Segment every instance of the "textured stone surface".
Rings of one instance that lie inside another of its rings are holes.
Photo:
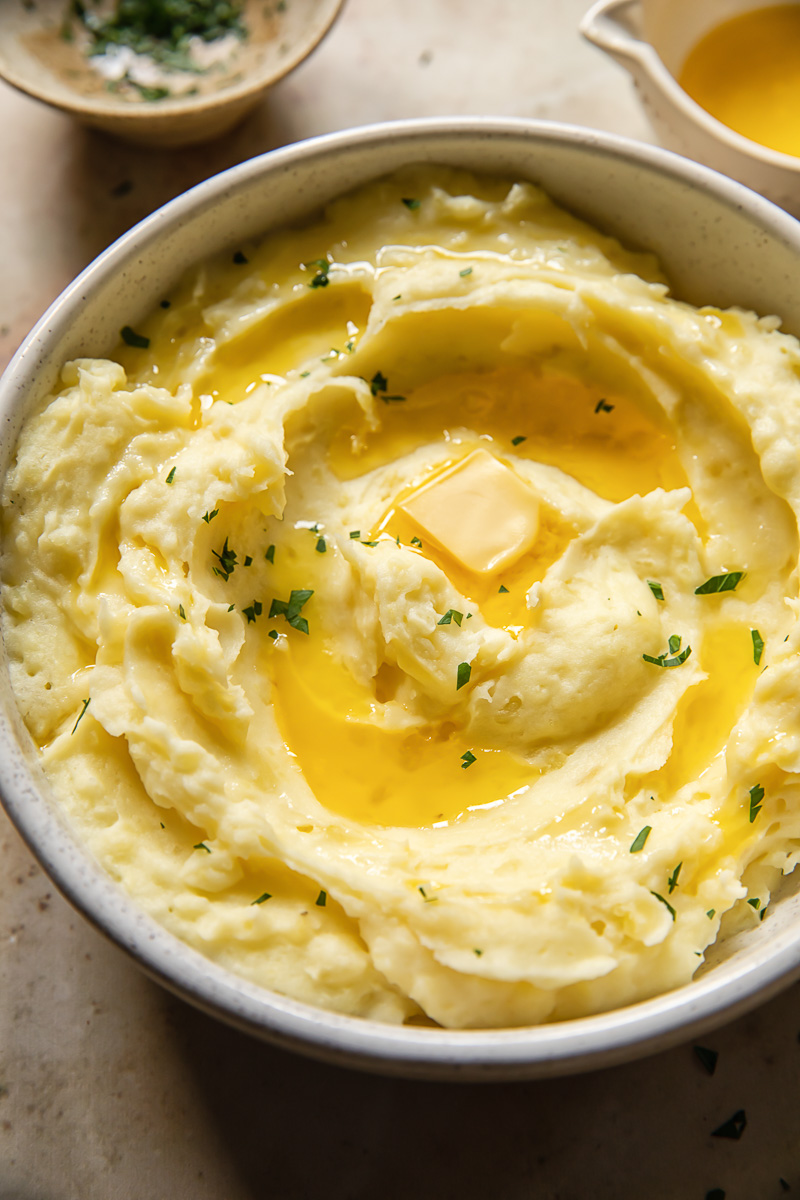
[[[151,983],[65,904],[0,815],[0,1200],[301,1200],[318,1195],[330,1200],[500,1197],[504,1200],[700,1200],[717,1187],[731,1200],[766,1200],[786,1194],[779,1177],[800,1193],[800,987],[702,1041],[720,1053],[713,1078],[687,1046],[629,1066],[553,1082],[506,1085],[434,1085],[384,1080],[323,1066],[261,1045],[192,1010]],[[575,30],[586,0],[350,0],[330,37],[235,134],[211,146],[180,152],[147,152],[93,134],[0,84],[0,366],[60,289],[116,236],[171,196],[236,161],[298,138],[376,120],[421,115],[478,114],[554,118],[651,140],[626,75],[581,41]],[[740,1141],[712,1137],[711,1132],[742,1108],[748,1125]]]

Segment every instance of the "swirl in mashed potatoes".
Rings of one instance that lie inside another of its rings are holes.
[[[557,208],[535,187],[425,169],[409,171],[336,201],[313,226],[272,235],[195,269],[145,323],[125,331],[117,362],[83,359],[64,366],[60,389],[26,425],[4,490],[4,627],[17,699],[55,793],[97,858],[159,922],[206,955],[252,981],[313,1004],[391,1022],[428,1019],[450,1027],[507,1026],[574,1017],[630,1003],[688,982],[725,920],[756,924],[800,847],[797,578],[800,477],[800,350],[773,320],[674,301],[651,258],[633,254]]]

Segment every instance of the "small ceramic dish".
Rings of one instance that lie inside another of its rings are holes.
[[[151,215],[108,249],[58,298],[24,342],[0,382],[0,482],[13,458],[20,427],[53,387],[64,361],[112,351],[124,323],[142,320],[194,262],[285,224],[288,212],[300,223],[340,194],[410,163],[433,163],[539,182],[555,200],[631,246],[652,250],[659,258],[677,296],[694,304],[736,305],[782,317],[784,330],[800,336],[800,226],[784,212],[733,181],[665,151],[585,129],[522,121],[467,118],[399,122],[336,133],[274,151],[207,180]],[[326,1011],[261,988],[202,955],[153,920],[109,875],[81,842],[55,800],[11,691],[7,661],[0,651],[0,794],[8,813],[47,872],[76,907],[154,977],[193,1004],[261,1038],[332,1062],[407,1076],[447,1079],[502,1079],[542,1077],[598,1068],[669,1047],[737,1016],[800,977],[800,870],[770,903],[770,918],[714,946],[696,977],[683,987],[622,1009],[536,1027],[461,1030],[390,1025]]]
[[[581,34],[630,72],[655,131],[662,144],[722,172],[760,192],[795,215],[800,217],[800,158],[768,148],[746,138],[719,121],[687,95],[676,81],[689,52],[707,32],[722,22],[747,11],[771,6],[772,0],[597,0],[580,23]]]
[[[82,123],[135,142],[164,146],[180,146],[208,140],[228,131],[258,103],[266,90],[309,56],[337,17],[344,0],[244,0],[244,22],[249,33],[224,60],[188,77],[189,89],[154,99],[154,90],[129,87],[119,89],[93,66],[86,52],[90,40],[79,21],[68,18],[68,0],[40,0],[34,5],[0,3],[0,76],[17,89],[75,117]]]

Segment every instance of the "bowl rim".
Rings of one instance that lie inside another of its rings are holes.
[[[539,1078],[604,1067],[667,1048],[746,1012],[800,977],[800,927],[778,930],[767,944],[749,952],[747,963],[720,978],[716,971],[673,991],[612,1011],[551,1024],[504,1029],[450,1030],[409,1025],[397,1026],[340,1014],[291,999],[251,983],[204,957],[144,913],[89,853],[50,799],[40,768],[36,769],[18,712],[12,702],[0,717],[0,797],[14,825],[61,892],[93,925],[135,959],[146,973],[200,1009],[258,1037],[335,1064],[416,1078],[500,1080]],[[0,426],[10,430],[13,413],[33,384],[40,351],[86,293],[136,260],[140,251],[178,224],[199,215],[227,194],[283,168],[325,159],[339,151],[401,141],[413,163],[415,143],[437,137],[450,145],[477,137],[524,139],[533,145],[564,144],[641,167],[713,193],[722,204],[741,211],[800,250],[800,222],[735,181],[666,150],[578,126],[513,118],[452,117],[413,119],[368,125],[311,138],[252,158],[195,185],[128,230],[84,269],[50,306],[20,346],[0,380]]]
[[[276,84],[303,62],[314,51],[330,30],[341,13],[345,0],[327,0],[322,20],[313,22],[304,37],[297,42],[292,54],[286,56],[275,69],[267,73],[263,67],[259,70],[247,70],[241,82],[216,92],[164,97],[156,103],[125,101],[111,93],[95,96],[83,96],[76,91],[73,98],[68,94],[56,96],[48,86],[34,86],[25,75],[0,64],[0,78],[23,94],[79,118],[93,118],[108,121],[117,119],[133,125],[176,119],[190,115],[195,116],[210,109],[220,109],[246,101]],[[43,77],[45,85],[49,74],[45,72]]]

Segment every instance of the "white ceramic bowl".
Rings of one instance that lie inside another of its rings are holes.
[[[711,28],[743,12],[773,5],[777,0],[597,0],[581,21],[580,29],[585,37],[630,71],[654,129],[662,144],[741,181],[800,217],[800,158],[762,146],[729,128],[693,101],[676,81],[690,50]]]
[[[72,357],[109,353],[123,324],[137,324],[192,262],[266,230],[310,215],[332,196],[409,162],[433,162],[537,181],[561,203],[631,245],[656,251],[681,297],[695,303],[735,304],[782,316],[785,329],[800,335],[800,224],[738,184],[661,150],[577,128],[521,121],[454,119],[413,121],[364,128],[318,138],[253,159],[203,183],[150,216],[107,250],[60,296],[26,340],[0,383],[0,479],[9,465],[22,421],[55,384],[60,365]],[[47,872],[76,907],[155,978],[192,1003],[257,1036],[335,1062],[409,1076],[470,1079],[531,1078],[597,1068],[665,1048],[737,1016],[800,976],[800,897],[789,893],[770,905],[770,919],[714,950],[700,976],[688,985],[654,999],[602,1015],[532,1028],[468,1031],[390,1026],[331,1013],[262,990],[207,960],[147,917],[76,841],[55,804],[13,700],[5,663],[0,665],[0,789],[7,811]]]

